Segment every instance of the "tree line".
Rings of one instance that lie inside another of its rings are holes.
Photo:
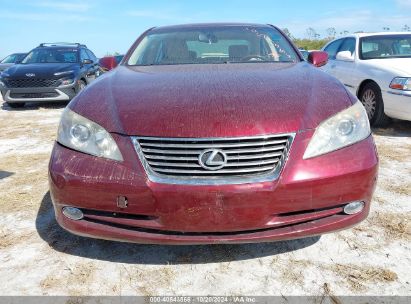
[[[325,44],[339,36],[344,36],[350,33],[347,29],[339,32],[333,27],[327,28],[326,30],[326,34],[323,38],[314,28],[310,27],[306,29],[306,38],[297,38],[292,35],[290,31],[286,28],[282,29],[285,34],[296,44],[299,48],[307,50],[318,50],[322,48]],[[404,25],[401,29],[401,31],[407,32],[411,31],[410,26]],[[391,31],[391,27],[386,26],[381,29],[384,31]],[[357,31],[353,33],[360,33],[364,31]]]

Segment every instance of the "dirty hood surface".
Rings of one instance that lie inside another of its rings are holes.
[[[131,67],[121,66],[97,80],[72,101],[69,107],[78,113],[98,123],[109,131],[129,135],[169,137],[215,137],[244,136],[293,132],[317,127],[320,122],[352,104],[353,99],[337,80],[306,63],[258,63],[236,64]]]

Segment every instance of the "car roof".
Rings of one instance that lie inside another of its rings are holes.
[[[172,25],[166,26],[156,27],[152,29],[153,31],[160,30],[184,29],[194,28],[198,28],[219,27],[236,27],[234,26],[243,27],[271,27],[271,25],[264,24],[248,23],[191,23],[193,24],[188,24]]]
[[[80,47],[73,46],[59,46],[55,45],[57,46],[39,46],[34,49],[69,49],[71,50],[76,49],[80,49],[78,48]],[[80,48],[84,48],[85,47],[81,47]]]
[[[358,38],[374,36],[378,36],[397,35],[411,35],[411,32],[363,32],[361,33],[356,33],[348,35],[342,36],[344,37],[340,37],[337,39],[352,37],[358,37]]]

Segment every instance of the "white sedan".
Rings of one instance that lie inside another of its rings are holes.
[[[372,126],[382,126],[388,123],[390,117],[405,120],[411,121],[411,33],[399,32],[400,33],[385,32],[381,33],[361,33],[351,35],[331,41],[322,49],[329,54],[329,63],[321,68],[338,79],[345,85],[347,89],[359,98],[365,106]]]

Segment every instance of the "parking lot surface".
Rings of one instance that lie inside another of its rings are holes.
[[[47,168],[49,157],[55,138],[60,115],[66,104],[30,105],[23,109],[13,110],[0,100],[0,225],[0,295],[254,295],[386,295],[411,295],[411,122],[395,121],[389,128],[373,130],[380,157],[380,168],[379,179],[369,218],[352,229],[316,237],[284,242],[238,245],[180,246],[141,245],[89,239],[72,235],[59,227],[55,221],[47,183]]]

